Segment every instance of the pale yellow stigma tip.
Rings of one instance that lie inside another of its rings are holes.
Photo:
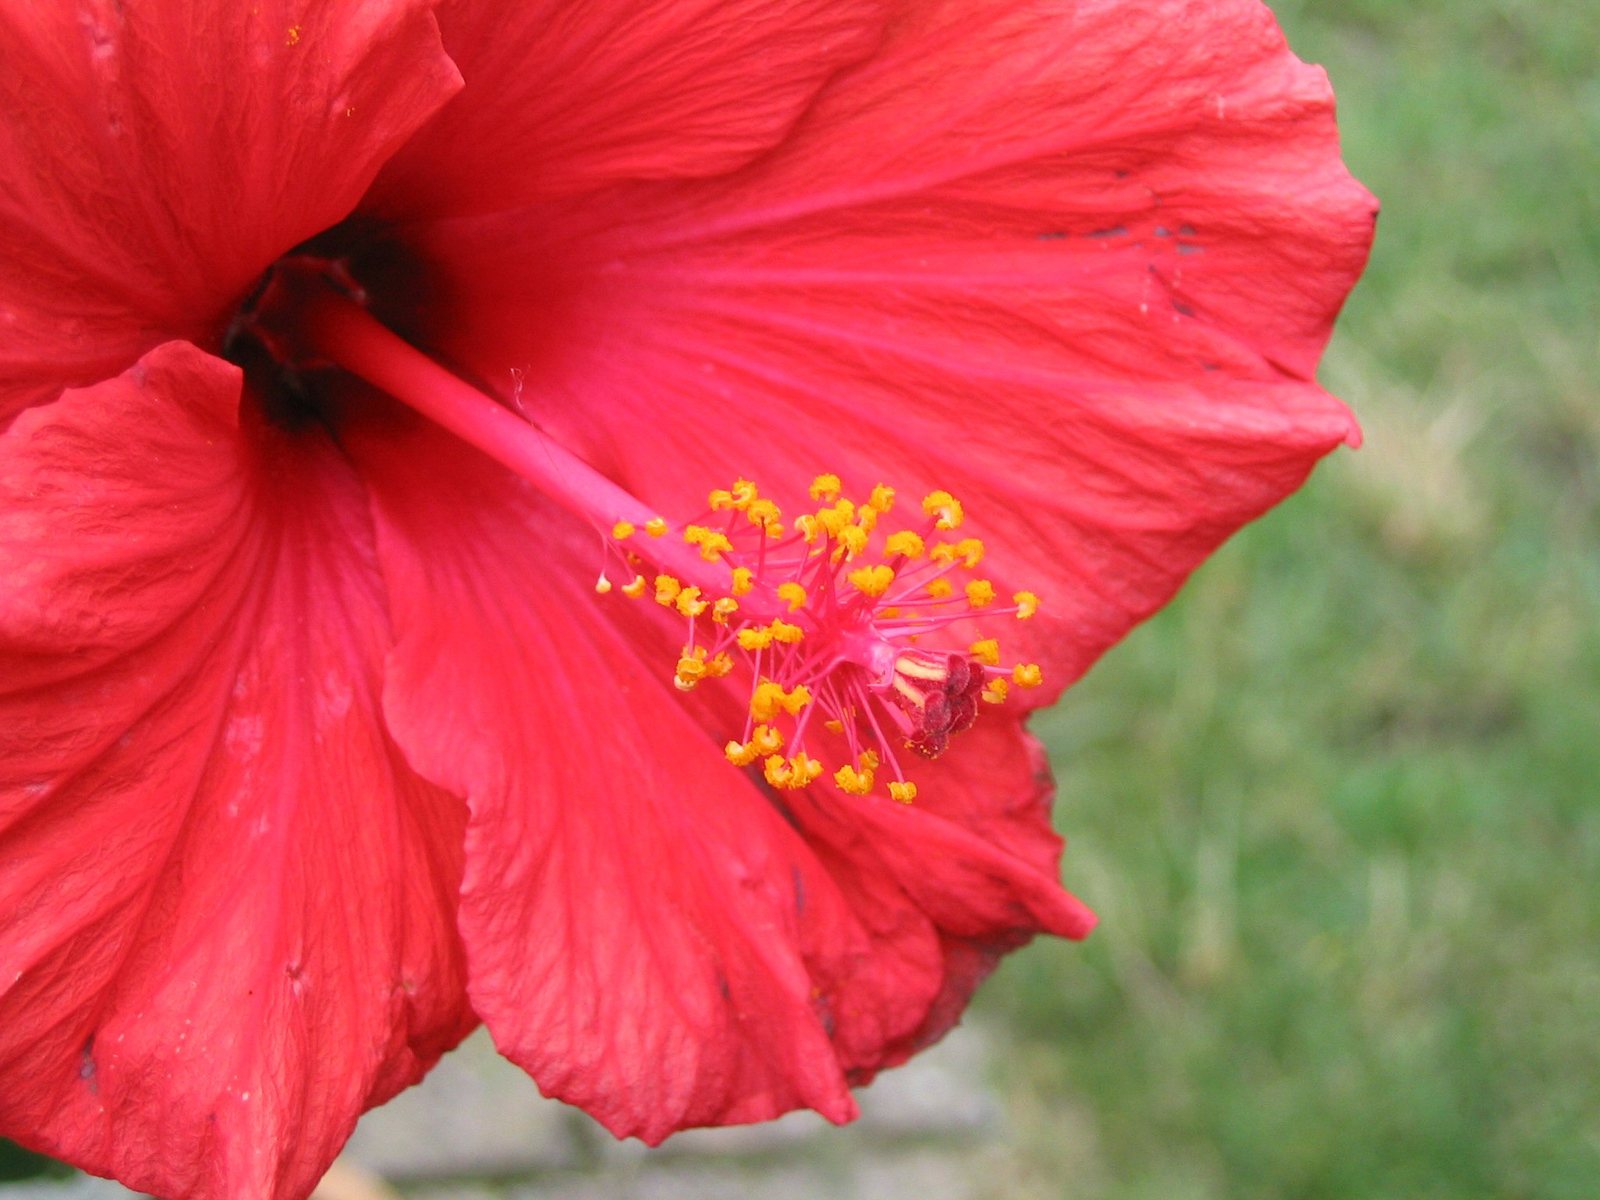
[[[611,591],[613,586],[610,580],[603,574],[601,574],[594,585],[595,592],[602,595],[607,594]]]
[[[634,579],[620,589],[623,595],[635,599],[640,598],[646,590],[648,582],[643,575],[635,575]]]

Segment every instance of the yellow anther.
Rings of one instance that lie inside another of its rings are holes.
[[[725,652],[719,652],[706,663],[706,673],[708,677],[717,678],[726,676],[733,670],[734,662],[730,655]]]
[[[740,478],[735,480],[731,490],[733,508],[738,511],[747,510],[759,497],[758,489],[755,483],[747,479]]]
[[[1040,602],[1038,596],[1030,591],[1019,591],[1013,595],[1013,601],[1017,606],[1016,619],[1025,620],[1033,617],[1038,610]]]
[[[1021,688],[1032,688],[1040,686],[1043,681],[1042,671],[1038,664],[1032,663],[1025,664],[1019,663],[1013,668],[1012,679]]]
[[[893,506],[895,499],[895,492],[893,488],[880,483],[873,488],[866,503],[867,506],[880,514],[886,514]]]
[[[981,608],[986,607],[994,602],[996,594],[992,585],[988,580],[972,580],[965,586],[965,592],[969,605],[974,608]]]
[[[782,694],[780,702],[782,709],[791,716],[797,716],[803,708],[811,703],[811,695],[809,689],[804,685],[797,685],[796,687]]]
[[[824,728],[831,732],[838,734],[843,732],[844,726],[842,721],[835,719],[829,719],[824,722]]]
[[[708,494],[708,507],[713,511],[721,511],[733,509],[733,497],[730,491],[723,489],[713,489]]]
[[[841,478],[834,474],[822,474],[815,478],[809,488],[809,495],[814,500],[829,502],[833,501],[839,494],[842,488]]]
[[[750,523],[764,528],[770,536],[782,535],[781,511],[776,503],[767,499],[753,499],[746,509],[746,515]]]
[[[764,759],[763,766],[763,773],[766,780],[770,785],[776,788],[786,788],[792,785],[793,777],[793,769],[785,759],[779,754],[773,754]]]
[[[987,682],[980,694],[983,700],[992,704],[1000,704],[1006,700],[1009,689],[1008,681],[1003,678],[996,678]]]
[[[936,599],[944,599],[950,597],[953,592],[953,586],[948,579],[939,578],[932,581],[927,585],[927,591],[930,596]]]
[[[794,755],[790,761],[792,776],[792,787],[805,787],[817,779],[823,772],[822,762],[801,752]]]
[[[763,756],[777,753],[784,748],[784,737],[780,730],[768,724],[760,724],[755,727],[749,744],[755,753]]]
[[[797,611],[807,603],[808,596],[805,588],[797,582],[791,581],[779,585],[776,590],[778,598],[787,603],[791,612]]]
[[[985,548],[981,540],[974,538],[967,538],[955,543],[939,543],[932,548],[929,555],[934,561],[944,564],[951,564],[959,561],[969,569],[974,567],[984,558]]]
[[[757,752],[752,745],[730,740],[725,745],[724,754],[731,763],[737,766],[745,766],[753,762],[757,756]]]
[[[675,600],[675,606],[681,615],[691,618],[697,617],[705,613],[710,606],[710,602],[700,598],[702,592],[696,585],[681,589]]]
[[[734,596],[742,596],[750,593],[753,587],[753,572],[747,567],[736,567],[732,573],[732,585],[731,589]]]
[[[598,578],[594,586],[594,590],[599,594],[608,594],[612,589],[612,582],[602,573]]]
[[[869,748],[863,751],[859,756],[859,762],[862,769],[868,771],[876,770],[880,764],[881,760],[877,751]]]
[[[712,620],[719,624],[726,624],[730,616],[738,610],[739,606],[737,601],[730,597],[723,597],[716,600],[712,606]]]
[[[893,569],[886,565],[880,564],[875,566],[865,566],[854,569],[847,574],[848,582],[864,594],[875,599],[883,596],[896,578]]]
[[[899,617],[902,611],[898,606],[887,606],[879,611],[879,617],[883,619],[891,619]]]
[[[846,765],[839,768],[834,774],[834,779],[839,788],[847,794],[856,795],[865,795],[871,791],[874,780],[872,771],[858,771],[854,766]]]
[[[706,651],[704,647],[698,647],[692,652],[685,648],[685,652],[679,658],[675,672],[675,686],[682,691],[690,691],[708,672],[706,661]]]
[[[923,501],[923,509],[926,515],[936,518],[936,528],[943,530],[952,530],[959,527],[964,519],[964,513],[961,503],[947,491],[939,490],[928,494]]]
[[[656,602],[664,606],[671,606],[683,588],[681,584],[676,578],[662,573],[654,579],[655,596]]]
[[[855,506],[849,499],[840,498],[829,508],[820,509],[815,515],[818,525],[831,537],[838,537],[841,531],[853,522],[855,515]]]
[[[759,722],[771,722],[782,709],[785,693],[783,688],[770,680],[761,680],[753,691],[749,707],[752,717]],[[767,635],[770,640],[770,634],[763,630]]]
[[[791,645],[798,644],[804,639],[804,630],[799,626],[784,621],[780,619],[775,619],[767,626],[774,642]]]
[[[891,781],[888,785],[889,795],[896,801],[908,804],[914,801],[917,794],[917,786],[911,782]]]
[[[822,764],[800,752],[787,762],[778,754],[769,755],[763,762],[763,773],[769,784],[777,788],[805,788],[822,773]]]
[[[969,647],[969,652],[980,662],[989,666],[998,666],[1000,661],[1000,650],[998,640],[993,638],[974,641]]]
[[[642,574],[636,574],[631,582],[623,586],[620,590],[625,596],[634,599],[640,598],[646,591],[648,582]]]
[[[869,536],[867,531],[856,525],[847,525],[839,530],[835,536],[837,544],[833,557],[836,562],[842,559],[853,559],[864,551],[868,543]]]
[[[684,535],[685,541],[698,547],[702,558],[709,562],[720,561],[722,554],[732,550],[732,544],[726,534],[703,526],[691,525],[686,528]]]
[[[667,532],[668,526],[666,520],[660,517],[655,517],[645,523],[644,528],[649,536],[658,538],[662,536]]]
[[[913,531],[901,530],[889,535],[885,542],[884,549],[885,554],[891,556],[902,556],[914,559],[922,557],[925,552],[925,545],[923,539]]]
[[[737,640],[741,649],[750,652],[768,649],[772,643],[773,637],[772,631],[765,627],[748,627],[738,631]]]
[[[623,520],[619,520],[614,525],[612,529],[612,535],[615,540],[623,540],[633,535],[635,531],[635,526],[630,522]]]
[[[856,515],[857,527],[868,535],[876,529],[880,513],[868,505],[864,504],[858,507]]]
[[[822,529],[817,517],[811,514],[803,514],[795,519],[795,529],[800,533],[807,544],[814,544],[821,535]]]

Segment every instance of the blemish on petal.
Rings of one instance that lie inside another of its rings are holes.
[[[86,1083],[91,1093],[98,1093],[97,1073],[98,1069],[94,1056],[95,1035],[91,1033],[86,1040],[81,1051],[78,1073],[79,1078]]]

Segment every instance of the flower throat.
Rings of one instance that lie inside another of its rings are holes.
[[[1033,592],[1015,592],[1006,603],[976,570],[986,554],[981,540],[959,534],[966,514],[954,495],[934,490],[907,521],[893,489],[880,483],[863,496],[847,497],[837,475],[819,474],[808,489],[814,508],[789,516],[747,478],[710,491],[704,511],[676,527],[523,418],[441,367],[323,279],[300,278],[272,318],[301,360],[333,363],[407,405],[520,475],[598,531],[605,547],[595,588],[599,603],[654,602],[683,622],[683,642],[670,676],[679,691],[744,682],[743,727],[728,730],[725,757],[778,789],[805,788],[826,774],[847,794],[882,792],[908,803],[918,794],[907,764],[940,756],[987,704],[1004,704],[1012,687],[1038,687],[1043,679],[1036,663],[1004,664],[995,624],[1031,618],[1040,604]]]

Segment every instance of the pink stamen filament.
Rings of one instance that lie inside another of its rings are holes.
[[[466,383],[381,324],[367,310],[323,278],[301,277],[281,333],[382,391],[516,473],[600,533],[606,559],[614,553],[631,572],[641,562],[700,592],[702,602],[733,596],[734,569],[750,566],[749,586],[724,624],[688,615],[686,654],[702,651],[706,660],[725,653],[743,658],[756,682],[769,677],[788,689],[807,687],[812,701],[792,714],[787,749],[798,756],[813,721],[837,720],[854,763],[871,747],[879,754],[879,769],[901,783],[906,780],[885,728],[914,739],[922,727],[885,692],[900,672],[896,648],[975,616],[959,595],[928,596],[927,587],[966,563],[900,555],[887,561],[894,582],[880,597],[846,583],[853,564],[837,534],[807,537],[798,529],[778,538],[736,512],[708,511],[696,522],[709,530],[722,523],[725,549],[708,560],[688,534],[649,538],[643,533],[660,515],[492,396]],[[740,631],[780,622],[802,627],[800,644],[778,640],[746,651],[738,642]],[[777,593],[785,577],[805,590],[804,604],[796,610]],[[609,534],[619,521],[641,531],[625,543]],[[745,715],[743,743],[748,747],[757,723],[752,706]],[[1007,672],[967,659],[972,670],[993,679]],[[918,536],[931,545],[940,532],[931,518]],[[994,617],[1016,614],[1017,607],[989,607],[983,612]],[[904,619],[883,615],[883,609],[909,610]]]
[[[532,483],[574,515],[602,530],[623,520],[641,528],[659,515],[522,417],[453,374],[387,328],[359,304],[324,284],[305,286],[294,309],[296,334],[306,347],[401,402]],[[645,554],[654,566],[710,593],[728,594],[732,572],[728,564],[704,561],[695,547],[671,536],[650,540]],[[787,609],[770,596],[753,593],[741,603],[758,614],[769,608],[773,617]]]

